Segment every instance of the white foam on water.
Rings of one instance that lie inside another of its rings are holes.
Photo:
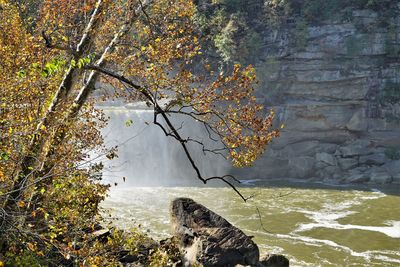
[[[301,232],[310,230],[314,228],[325,228],[341,230],[361,230],[377,232],[383,233],[389,237],[394,238],[400,238],[400,221],[391,221],[389,226],[371,226],[355,225],[349,224],[329,223],[325,222],[321,223],[313,223],[303,224],[298,227],[294,232]]]
[[[377,199],[385,196],[385,194],[378,192],[373,196],[366,196],[362,194],[360,195],[361,192],[355,191],[357,197],[353,200],[346,201],[339,203],[326,203],[320,211],[311,211],[302,209],[298,210],[304,214],[314,222],[301,224],[292,232],[294,233],[308,231],[314,228],[325,228],[343,230],[349,230],[353,229],[360,230],[378,232],[382,233],[392,238],[400,238],[400,221],[388,221],[385,223],[389,226],[371,226],[348,224],[341,224],[337,222],[337,220],[357,212],[348,210],[350,208],[357,205],[361,205],[363,200]]]
[[[299,241],[308,245],[322,247],[320,246],[326,245],[346,252],[353,256],[357,257],[361,257],[370,263],[371,259],[382,260],[388,262],[393,262],[398,263],[400,260],[392,258],[388,256],[382,254],[389,254],[396,255],[396,251],[386,251],[386,253],[383,253],[383,251],[373,251],[357,252],[346,246],[340,245],[333,241],[329,240],[322,239],[318,239],[310,237],[288,234],[290,235],[282,234],[276,234],[275,237],[292,240]]]
[[[376,255],[375,258],[380,260],[388,262],[397,263],[400,265],[400,259],[394,259],[387,256],[381,255]]]
[[[256,181],[257,182],[262,180],[260,179],[249,179],[247,180],[240,180],[241,185],[248,185],[255,186]]]
[[[309,220],[299,221],[295,230],[288,233],[277,234],[267,233],[261,230],[243,228],[245,232],[257,236],[266,235],[270,238],[286,239],[283,242],[298,246],[306,245],[315,247],[316,252],[322,249],[318,247],[324,247],[322,250],[330,249],[341,251],[347,254],[351,263],[351,256],[358,257],[364,262],[365,266],[371,266],[379,262],[384,265],[400,265],[400,252],[388,250],[354,251],[352,246],[345,246],[323,237],[321,239],[305,236],[301,232],[320,227],[343,230],[352,229],[380,232],[393,238],[400,238],[400,221],[388,221],[382,226],[368,226],[338,223],[338,220],[357,212],[351,209],[355,206],[364,205],[367,201],[387,196],[380,192],[346,191],[338,201],[331,197],[329,193],[323,191],[316,193],[307,190],[307,198],[284,198],[285,202],[275,201],[268,202],[264,200],[257,204],[268,206],[271,210],[265,211],[264,216],[268,213],[272,215],[271,207],[279,208],[279,212],[289,213],[296,212],[304,214]],[[130,218],[135,218],[135,224],[140,223],[143,228],[158,229],[151,233],[159,238],[164,238],[170,235],[169,230],[159,225],[168,225],[168,205],[172,199],[176,197],[189,196],[195,199],[206,199],[214,198],[215,190],[179,187],[144,187],[124,188],[118,187],[111,190],[107,206],[113,208],[120,219],[120,223],[124,223]],[[305,259],[289,256],[292,266],[335,266],[335,263],[329,263],[320,255],[314,255],[314,261],[307,263]],[[211,207],[216,210],[237,210],[237,203],[233,201],[215,201]],[[259,214],[248,214],[245,219],[235,214],[230,214],[229,220],[236,225],[239,221],[259,220]],[[282,248],[259,243],[260,248],[270,253],[283,254]],[[243,208],[254,209],[253,204],[243,204]],[[251,179],[248,183],[255,182]]]

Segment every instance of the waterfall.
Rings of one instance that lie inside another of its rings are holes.
[[[123,107],[102,107],[103,111],[109,118],[109,124],[101,131],[107,147],[118,146],[117,159],[103,161],[105,168],[103,172],[103,181],[121,184],[124,176],[126,186],[162,186],[185,185],[201,185],[201,181],[196,178],[196,174],[185,154],[179,142],[172,138],[166,136],[160,127],[153,124],[153,110],[141,108],[131,108]],[[228,174],[229,170],[229,162],[219,155],[207,153],[205,156],[201,146],[190,142],[187,146],[204,178],[205,177]],[[180,131],[185,138],[190,137],[201,141],[209,148],[217,148],[217,143],[209,139],[206,130],[202,124],[191,119],[185,118],[181,115],[172,115],[171,120],[176,128],[182,127]],[[162,121],[161,117],[157,120]]]

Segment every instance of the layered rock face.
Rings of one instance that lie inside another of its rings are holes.
[[[252,170],[244,170],[246,174],[258,178],[314,178],[357,183],[361,182],[380,183],[400,182],[400,53],[400,3],[395,16],[383,18],[377,13],[371,10],[352,10],[348,20],[334,21],[327,21],[312,25],[303,25],[301,29],[292,24],[275,31],[266,30],[263,35],[263,51],[256,66],[261,83],[257,92],[260,101],[264,101],[267,108],[273,108],[278,116],[276,125],[285,124],[280,138],[273,143]]]

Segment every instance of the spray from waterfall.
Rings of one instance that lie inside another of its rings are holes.
[[[113,183],[123,183],[127,186],[163,186],[186,185],[202,185],[201,181],[196,178],[196,174],[186,156],[180,144],[174,139],[165,135],[161,128],[153,124],[153,111],[143,108],[120,106],[122,107],[102,107],[105,114],[110,117],[108,126],[101,131],[107,147],[118,146],[118,157],[112,160],[103,162],[105,166],[103,173],[103,181]],[[201,146],[193,143],[189,145],[190,152],[204,177],[228,174],[230,166],[229,162],[220,155],[204,153]],[[177,116],[171,120],[185,137],[189,137],[201,141],[208,148],[216,148],[218,143],[208,138],[208,134],[203,125],[191,119]]]

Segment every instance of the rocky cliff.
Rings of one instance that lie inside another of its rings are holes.
[[[400,11],[400,2],[392,5],[391,16],[372,9],[345,9],[346,15],[334,19],[330,18],[306,24],[301,16],[289,17],[283,27],[274,30],[267,26],[258,32],[262,38],[261,48],[255,63],[260,81],[257,92],[259,100],[265,103],[266,108],[273,108],[277,114],[277,125],[283,123],[285,126],[279,139],[270,146],[264,156],[257,161],[253,169],[239,171],[244,176],[262,178],[314,178],[356,183],[360,182],[381,183],[400,183]]]

